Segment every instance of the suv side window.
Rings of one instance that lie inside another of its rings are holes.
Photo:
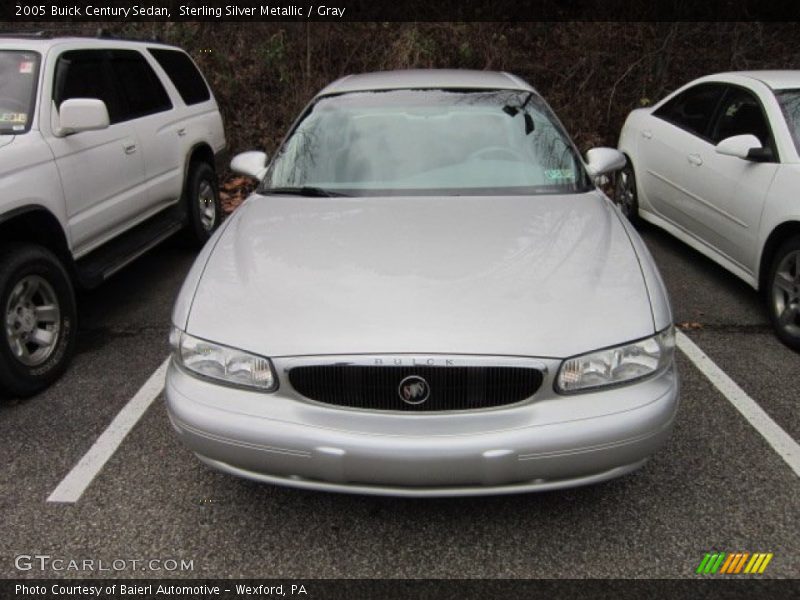
[[[126,99],[122,120],[133,119],[171,109],[172,105],[166,91],[157,76],[144,57],[138,52],[134,50],[112,50],[110,54],[111,73],[121,96]]]
[[[694,86],[678,95],[657,110],[654,115],[667,121],[697,136],[707,139],[710,124],[725,89],[724,84],[708,83]]]
[[[64,52],[59,58],[56,66],[53,98],[58,108],[64,100],[72,98],[97,98],[105,102],[109,115],[109,122],[113,124],[170,109],[172,105],[166,92],[158,77],[142,55],[134,50],[76,50]]]
[[[180,51],[160,48],[149,48],[148,50],[167,74],[177,89],[186,106],[204,102],[210,98],[210,92],[202,76],[188,55]]]
[[[711,134],[711,141],[715,144],[726,138],[738,135],[749,134],[755,135],[760,141],[763,147],[771,145],[771,136],[768,124],[757,98],[747,90],[736,87],[730,87],[726,93]]]
[[[53,89],[53,99],[58,109],[64,100],[75,98],[95,98],[104,101],[108,110],[110,123],[114,124],[123,120],[124,111],[118,94],[107,67],[108,50],[74,50],[65,52],[59,57],[55,71],[55,79]]]

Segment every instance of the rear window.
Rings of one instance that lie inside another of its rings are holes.
[[[172,105],[167,94],[158,77],[142,55],[138,52],[131,50],[116,50],[111,53],[111,71],[120,93],[126,100],[125,113],[122,120],[133,119],[171,109]]]
[[[185,104],[191,105],[207,101],[210,97],[210,92],[201,74],[188,55],[179,51],[156,48],[147,49],[167,74],[177,89]]]

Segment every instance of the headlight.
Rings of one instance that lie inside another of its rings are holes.
[[[173,351],[173,356],[177,363],[186,369],[201,376],[221,381],[229,384],[253,388],[268,392],[274,391],[277,387],[277,381],[269,359],[240,350],[193,337],[173,327],[169,338]]]
[[[649,338],[617,347],[592,352],[565,360],[561,366],[556,382],[557,392],[570,393],[607,386],[633,382],[664,370],[672,363],[675,343],[674,327],[670,327]]]

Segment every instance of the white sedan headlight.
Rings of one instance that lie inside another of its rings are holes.
[[[271,363],[267,358],[197,338],[173,327],[170,333],[170,343],[175,361],[185,369],[198,375],[233,385],[254,388],[267,392],[274,391],[277,387],[277,381]]]
[[[558,374],[556,385],[559,392],[568,393],[633,382],[664,370],[672,363],[674,352],[675,340],[674,327],[670,327],[651,337],[617,347],[596,351],[568,359],[563,362]]]

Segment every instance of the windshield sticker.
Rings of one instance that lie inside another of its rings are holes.
[[[33,72],[34,63],[31,61],[22,61],[19,66],[19,74],[32,74]]]
[[[5,123],[20,123],[25,124],[27,121],[27,113],[0,113],[0,122]]]
[[[567,179],[573,179],[574,173],[572,169],[551,169],[549,170],[545,170],[545,175],[548,179],[552,180]]]

